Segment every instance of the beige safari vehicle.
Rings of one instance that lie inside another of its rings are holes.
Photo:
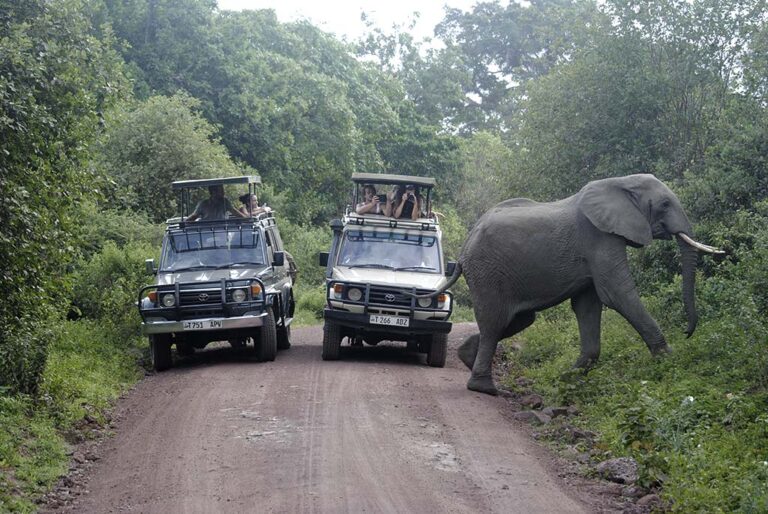
[[[444,259],[439,222],[430,210],[431,193],[436,184],[432,178],[387,174],[356,173],[351,176],[355,187],[353,206],[361,202],[365,185],[374,185],[383,200],[385,191],[396,188],[403,192],[408,184],[420,191],[422,211],[416,219],[398,219],[380,214],[358,214],[349,206],[341,220],[332,220],[333,237],[329,253],[320,253],[320,265],[326,267],[327,306],[324,310],[324,332],[322,356],[324,360],[340,359],[344,340],[351,345],[375,345],[384,340],[404,342],[409,350],[425,353],[427,364],[434,367],[444,367],[446,360],[447,336],[451,329],[452,296],[449,291],[434,298],[418,298],[414,296],[435,292],[443,277],[452,273],[455,263],[446,263]]]

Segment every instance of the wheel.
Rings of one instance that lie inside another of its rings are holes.
[[[447,340],[448,336],[445,333],[433,334],[427,355],[427,364],[432,367],[444,367],[446,362],[447,354]]]
[[[287,327],[277,327],[277,350],[283,350],[291,348],[291,328],[289,324]]]
[[[277,350],[277,335],[274,312],[271,308],[268,308],[267,315],[264,320],[264,324],[259,330],[258,336],[255,342],[255,346],[257,357],[259,361],[275,361]]]
[[[153,370],[160,372],[166,370],[171,367],[172,360],[171,353],[171,344],[170,337],[166,335],[154,335],[149,337],[150,355],[150,359]]]
[[[340,327],[334,323],[326,321],[324,327],[324,331],[322,355],[322,360],[338,360],[340,356],[340,349],[342,337]]]
[[[178,355],[183,356],[191,356],[195,354],[195,348],[193,344],[189,342],[183,341],[176,343],[176,350]]]

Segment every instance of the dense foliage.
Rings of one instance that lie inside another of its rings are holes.
[[[162,221],[176,212],[170,181],[258,172],[266,185],[261,195],[280,216],[285,243],[301,268],[297,297],[302,321],[312,322],[324,299],[316,254],[329,243],[328,221],[348,203],[349,173],[379,171],[435,176],[440,184],[437,194],[449,258],[457,255],[466,232],[488,206],[513,195],[548,200],[570,195],[592,179],[641,172],[655,173],[679,193],[701,239],[729,250],[725,259],[701,258],[700,329],[689,341],[675,334],[681,321],[675,245],[656,245],[630,255],[639,288],[677,351],[667,362],[651,361],[634,333],[614,315],[606,322],[604,362],[586,377],[567,375],[578,333],[565,309],[554,310],[521,336],[528,343],[514,356],[515,372],[529,376],[551,400],[577,403],[584,413],[582,422],[600,430],[603,454],[632,455],[641,462],[644,484],[661,489],[672,508],[682,511],[765,511],[768,392],[765,313],[768,305],[768,11],[765,0],[651,0],[481,2],[468,12],[448,8],[435,33],[436,46],[416,40],[403,28],[389,33],[376,28],[355,44],[342,42],[306,22],[280,23],[273,11],[220,12],[213,0],[0,0],[0,286],[0,423],[12,428],[0,434],[0,510],[30,510],[28,499],[42,492],[66,467],[60,434],[87,417],[94,420],[136,375],[146,345],[138,337],[134,295],[144,281],[142,259],[155,256]],[[455,287],[459,301],[469,302],[465,283]]]

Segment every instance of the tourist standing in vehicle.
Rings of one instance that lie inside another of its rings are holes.
[[[208,187],[210,197],[199,202],[192,213],[187,217],[185,221],[194,221],[198,220],[205,221],[225,219],[228,213],[233,216],[242,218],[247,217],[233,206],[229,199],[225,197],[223,185],[218,185],[212,185]]]
[[[362,190],[363,194],[363,201],[357,204],[355,211],[358,214],[385,214],[386,208],[389,205],[387,201],[382,202],[381,197],[377,195],[375,187],[370,184],[364,185]]]
[[[410,219],[415,220],[419,218],[422,208],[422,199],[419,191],[413,184],[408,184],[400,195],[395,197],[395,201],[397,204],[394,208],[394,213],[391,215],[396,218]]]
[[[246,217],[256,217],[261,214],[270,211],[269,207],[259,205],[257,194],[249,194],[247,193],[240,196],[239,199],[243,204],[239,211]]]

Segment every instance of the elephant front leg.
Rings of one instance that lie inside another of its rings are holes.
[[[629,269],[625,249],[621,259],[603,267],[600,274],[595,277],[595,288],[600,299],[604,304],[620,313],[633,327],[640,335],[653,355],[667,353],[671,351],[658,325],[648,312],[642,303]]]
[[[577,318],[580,336],[581,352],[579,357],[575,365],[578,368],[589,368],[599,359],[601,342],[600,337],[602,304],[593,286],[589,288],[575,296],[571,300],[571,306]]]

